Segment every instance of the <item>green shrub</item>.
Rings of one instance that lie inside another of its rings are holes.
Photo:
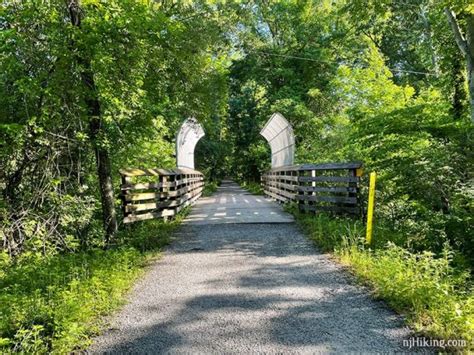
[[[374,244],[368,249],[364,244],[365,227],[361,221],[338,217],[331,217],[322,214],[318,215],[300,214],[296,212],[297,221],[307,235],[324,251],[333,251],[340,261],[349,266],[358,278],[372,288],[375,296],[385,300],[391,307],[407,316],[407,321],[416,331],[431,337],[445,339],[466,339],[470,345],[474,339],[474,289],[469,270],[454,263],[455,255],[446,244],[441,254],[437,255],[429,251],[417,252],[409,250],[401,245],[404,238],[383,227],[379,227],[374,230]]]
[[[219,186],[218,182],[214,181],[211,181],[207,182],[206,180],[203,192],[203,196],[205,197],[210,196],[217,191],[218,186]]]
[[[0,295],[0,336],[3,340],[3,345],[14,351],[33,352],[65,352],[86,346],[88,337],[99,328],[98,318],[118,306],[124,293],[139,274],[139,267],[145,258],[133,248],[121,248],[116,250],[88,252],[51,257],[43,260],[30,260],[11,266],[0,280],[0,287],[3,291]]]
[[[354,246],[337,250],[337,254],[344,263],[350,265],[358,277],[368,283],[374,290],[377,296],[387,301],[394,309],[407,315],[409,323],[417,331],[433,337],[447,339],[466,339],[470,344],[474,339],[474,288],[468,283],[468,273],[453,269],[451,265],[452,254],[447,251],[440,257],[436,257],[430,252],[413,253],[390,243],[387,248],[373,251]]]
[[[181,216],[170,222],[153,220],[135,224],[126,228],[119,236],[115,248],[107,251],[98,249],[93,251],[51,256],[46,258],[23,258],[12,264],[7,258],[0,257],[0,262],[4,268],[0,278],[0,352],[15,351],[29,353],[65,353],[86,347],[89,343],[90,336],[98,332],[102,325],[102,316],[117,308],[123,302],[125,294],[140,274],[148,259],[156,256],[158,251],[170,241],[172,233],[182,217]]]

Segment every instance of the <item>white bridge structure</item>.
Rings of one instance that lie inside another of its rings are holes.
[[[194,155],[195,148],[198,142],[205,134],[203,129],[201,125],[193,116],[184,121],[177,135],[176,142],[176,160],[178,168],[186,168],[193,169],[195,168]]]
[[[271,148],[271,165],[272,169],[284,166],[289,166],[294,164],[295,142],[293,130],[290,124],[283,115],[277,112],[272,115],[263,128],[260,133],[267,141]]]

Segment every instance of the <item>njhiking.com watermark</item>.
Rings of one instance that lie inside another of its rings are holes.
[[[465,348],[468,344],[466,340],[462,339],[435,339],[423,337],[411,337],[411,338],[403,340],[403,346],[409,349],[416,348]]]

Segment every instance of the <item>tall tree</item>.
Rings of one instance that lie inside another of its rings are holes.
[[[461,25],[454,11],[446,7],[445,12],[454,34],[454,37],[461,52],[465,58],[467,71],[469,92],[470,96],[471,118],[472,123],[474,123],[474,13],[467,13],[465,16],[465,30],[461,30]]]
[[[110,159],[108,150],[101,141],[104,125],[101,116],[101,107],[90,59],[84,52],[72,42],[72,50],[77,52],[75,57],[80,68],[81,66],[80,77],[85,90],[85,102],[89,119],[89,132],[95,153],[98,177],[101,199],[103,219],[106,235],[106,244],[108,244],[117,232],[117,219],[116,215],[114,194],[112,182],[111,167]],[[67,5],[70,17],[71,24],[81,30],[81,21],[83,13],[80,6],[80,0],[67,0]]]

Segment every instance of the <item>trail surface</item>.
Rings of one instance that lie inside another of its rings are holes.
[[[290,215],[282,212],[281,207],[263,197],[251,195],[233,183],[227,182],[211,197],[200,199],[181,228],[177,239],[166,251],[164,257],[153,265],[145,277],[134,287],[127,305],[112,318],[110,328],[95,340],[89,352],[178,353],[244,353],[267,352],[271,353],[358,352],[383,352],[406,351],[402,346],[402,340],[410,334],[399,317],[385,307],[383,303],[372,300],[364,289],[355,285],[341,268],[326,256],[317,252],[298,229]]]

